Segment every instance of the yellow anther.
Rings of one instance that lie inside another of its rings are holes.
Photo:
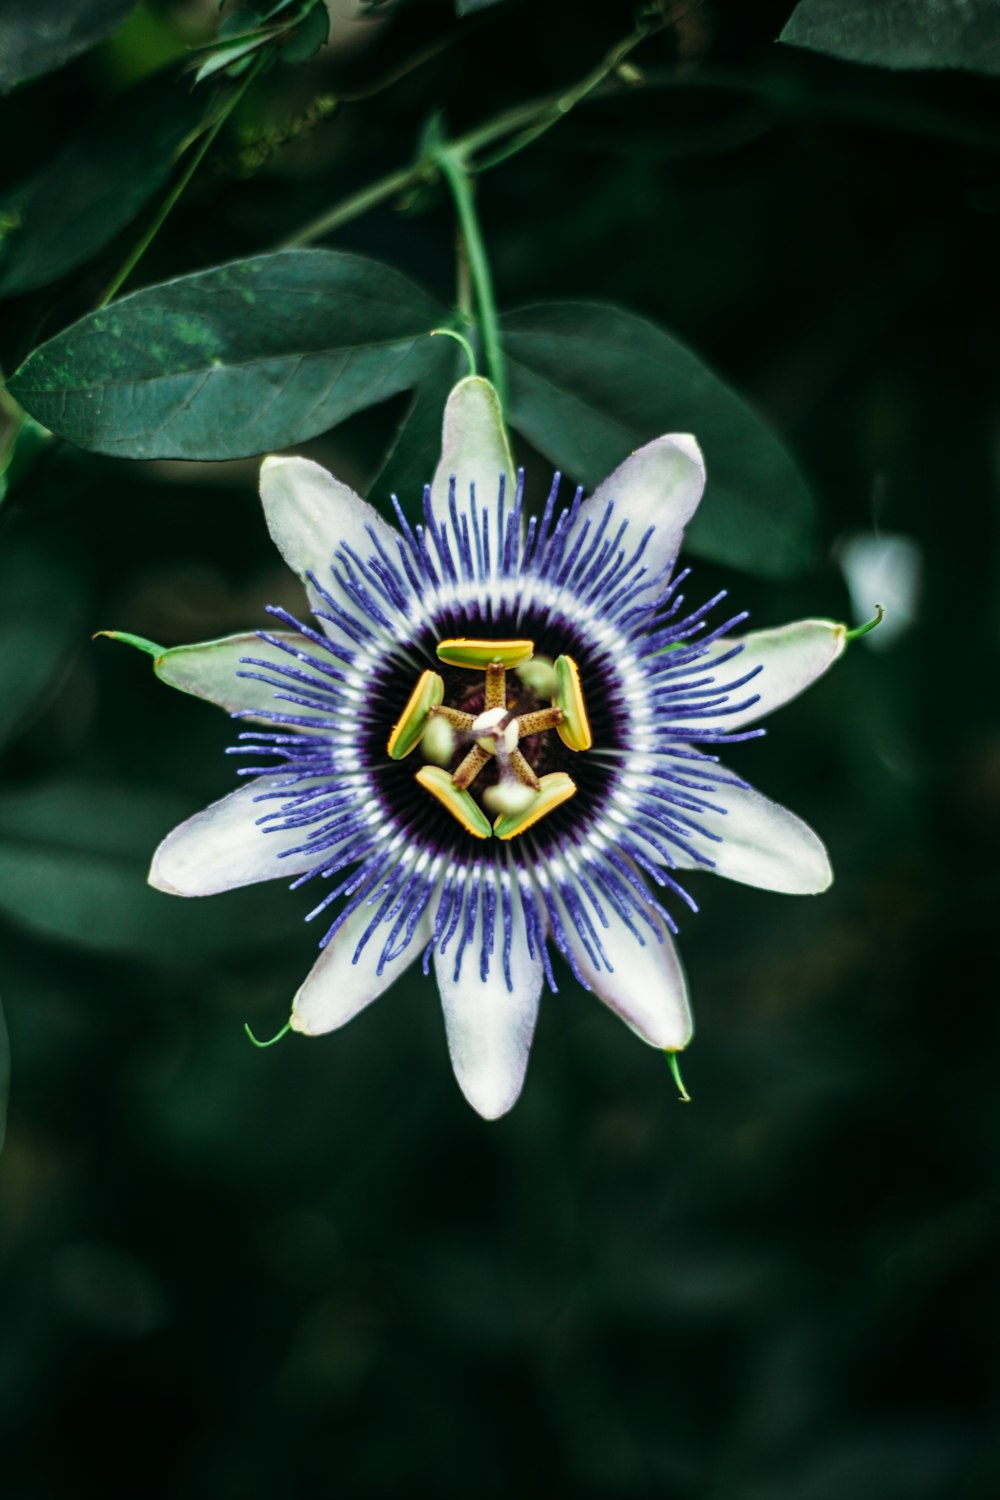
[[[524,832],[575,794],[577,785],[565,772],[553,772],[540,778],[540,789],[527,807],[521,811],[503,814],[496,819],[493,825],[493,831],[500,840],[508,840]]]
[[[529,640],[505,640],[493,641],[469,638],[458,638],[441,641],[437,647],[437,654],[440,660],[450,665],[471,669],[486,670],[489,665],[495,663],[507,668],[514,667],[532,658],[535,644]]]
[[[399,760],[405,757],[416,747],[423,735],[431,710],[443,701],[444,689],[443,679],[433,671],[423,671],[397,723],[390,734],[387,744],[387,752],[392,759]]]
[[[469,793],[455,788],[450,774],[443,768],[425,765],[416,774],[416,780],[438,800],[472,836],[483,839],[490,837],[492,831],[489,821]]]
[[[553,696],[553,705],[562,709],[563,719],[556,727],[559,737],[568,748],[575,751],[585,751],[591,747],[593,740],[580,683],[578,669],[572,658],[564,655],[557,658],[554,664],[557,680],[557,689]]]

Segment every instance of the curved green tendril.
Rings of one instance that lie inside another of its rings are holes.
[[[475,352],[469,340],[463,335],[455,330],[447,328],[435,328],[430,331],[430,336],[443,335],[451,338],[460,344],[465,351],[469,364],[469,374],[476,377],[478,373]]]
[[[865,635],[877,627],[882,622],[885,612],[884,607],[880,604],[876,604],[876,615],[869,621],[846,632],[845,640],[849,643]]]
[[[256,1048],[265,1049],[282,1040],[292,1027],[290,1019],[275,1035],[268,1040],[261,1041],[256,1037],[248,1024],[244,1022],[244,1029],[247,1036]]]
[[[692,1102],[690,1096],[685,1087],[680,1071],[677,1051],[668,1051],[666,1055],[671,1072],[679,1093],[679,1102]]]

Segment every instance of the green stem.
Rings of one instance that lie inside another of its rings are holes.
[[[479,325],[488,375],[497,392],[502,410],[506,410],[506,374],[500,338],[499,323],[490,267],[474,201],[474,190],[464,158],[453,150],[445,148],[437,155],[436,160],[453,196],[468,261],[469,272],[476,301]]]
[[[520,133],[491,156],[475,165],[476,172],[488,170],[506,160],[552,128],[614,72],[638,45],[664,26],[663,20],[639,25],[633,33],[611,48],[599,64],[580,81],[564,93],[548,100],[543,108],[527,106],[531,112],[527,119],[517,120],[516,114],[507,117],[505,133],[520,129]],[[496,139],[495,121],[471,133],[460,142],[467,158]]]
[[[572,88],[557,95],[548,95],[503,113],[441,148],[463,165],[465,171],[479,172],[497,165],[547,131],[606,80],[636,46],[663,27],[663,20],[641,25],[628,37],[616,45],[588,75]],[[305,246],[323,238],[353,219],[432,176],[435,165],[440,165],[436,151],[431,161],[424,159],[387,175],[345,199],[311,221],[282,242],[282,248]],[[515,137],[492,156],[480,162],[472,162],[471,158],[492,144],[509,136]]]
[[[280,243],[280,248],[295,248],[309,245],[410,187],[414,186],[424,177],[429,175],[427,166],[422,163],[416,166],[397,170],[345,199],[307,224]]]
[[[153,241],[198,169],[222,128],[259,72],[269,53],[263,51],[240,85],[223,105],[216,119],[206,132],[197,148],[192,152],[181,174],[164,199],[154,218],[106,290],[97,307],[102,308],[108,304],[131,275]]]
[[[474,324],[475,320],[472,286],[467,247],[461,229],[456,230],[456,310],[463,324],[467,326]]]

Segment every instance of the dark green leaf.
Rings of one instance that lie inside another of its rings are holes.
[[[779,40],[844,60],[896,69],[933,69],[958,68],[985,74],[1000,74],[1000,6],[996,0],[800,0]]]
[[[311,59],[329,39],[330,25],[330,17],[325,5],[321,0],[306,15],[296,30],[294,35],[283,48],[280,55],[283,61],[290,63],[301,63]]]
[[[456,0],[455,6],[456,12],[460,17],[477,12],[498,4],[502,0]]]
[[[91,258],[125,227],[166,183],[180,148],[202,120],[207,105],[204,95],[195,95],[173,75],[164,75],[126,93],[102,119],[87,127],[45,168],[0,197],[0,220],[12,225],[0,240],[0,296],[9,296],[43,286]]]
[[[0,10],[0,93],[7,93],[17,84],[57,69],[81,52],[94,45],[120,26],[135,7],[136,0],[3,0]]]
[[[51,440],[51,434],[32,419],[25,416],[0,459],[0,507],[4,504],[11,490],[17,486],[41,452]]]
[[[612,306],[567,303],[534,306],[503,318],[503,338],[510,369],[510,421],[543,455],[590,489],[634,449],[665,431],[692,431],[704,449],[709,478],[706,497],[688,533],[688,545],[696,554],[770,577],[788,576],[808,565],[813,555],[814,510],[807,487],[786,450],[751,409],[682,344],[646,321]]]
[[[0,914],[37,933],[89,949],[179,959],[238,948],[250,942],[268,943],[296,931],[303,907],[279,882],[204,900],[185,900],[155,891],[145,882],[151,857],[161,838],[197,809],[164,792],[89,781],[62,779],[26,790],[0,795]],[[309,935],[303,940],[303,964],[312,961]]]
[[[390,494],[396,494],[406,512],[416,517],[420,514],[423,486],[431,481],[440,454],[443,412],[451,388],[466,370],[464,355],[452,340],[440,337],[430,341],[436,348],[437,358],[416,390],[380,472],[368,491],[374,504],[384,507]]]
[[[3,546],[0,556],[0,747],[13,738],[54,687],[72,655],[87,641],[85,619],[86,599],[80,574],[37,548],[22,544]]]
[[[243,6],[228,12],[222,17],[218,31],[218,40],[233,40],[261,34],[262,29],[267,13],[254,6]]]
[[[81,320],[35,351],[10,381],[10,390],[28,411],[53,431],[84,448],[134,458],[224,459],[252,455],[304,441],[359,411],[419,383],[440,358],[427,332],[446,316],[439,304],[395,270],[363,257],[326,250],[289,250],[233,263],[143,290]]]

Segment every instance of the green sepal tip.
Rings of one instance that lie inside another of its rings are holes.
[[[291,1029],[291,1019],[273,1036],[267,1040],[260,1040],[255,1036],[248,1023],[244,1023],[244,1030],[248,1038],[255,1047],[261,1050],[269,1048],[284,1038]]]
[[[442,327],[430,329],[430,336],[447,336],[457,342],[464,350],[469,366],[469,374],[473,377],[477,376],[476,358],[474,350],[469,340],[457,330]]]
[[[168,649],[145,638],[127,632],[111,630],[101,630],[94,633],[92,639],[104,637],[126,643],[150,655],[155,659],[163,656]]]
[[[671,1050],[666,1052],[667,1061],[679,1094],[679,1102],[692,1102],[691,1097],[685,1087],[680,1071],[678,1051]]]
[[[850,643],[866,635],[882,623],[885,613],[885,609],[881,604],[877,604],[875,616],[866,623],[846,631],[844,639],[846,643]]]

